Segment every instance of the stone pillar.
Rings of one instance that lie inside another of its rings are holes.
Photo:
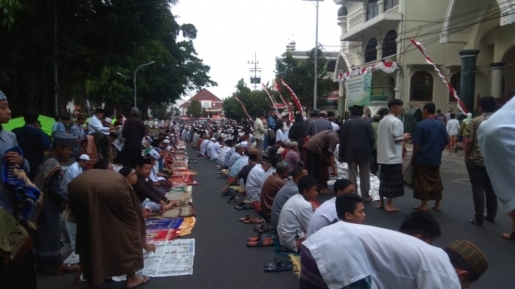
[[[340,82],[339,85],[338,105],[338,115],[343,117],[344,116],[345,108],[345,101],[344,94],[345,84],[342,82]]]
[[[463,50],[459,52],[461,59],[461,68],[460,97],[462,101],[463,101],[469,112],[473,113],[475,111],[474,107],[475,99],[475,78],[476,62],[477,56],[481,51],[476,49],[472,49],[470,50]]]
[[[384,13],[385,9],[384,11],[385,6],[384,4],[384,0],[379,0],[378,3],[378,13],[379,15]]]
[[[499,98],[502,96],[503,92],[503,69],[506,64],[507,63],[501,62],[497,63],[491,63],[490,66],[492,71],[491,72],[491,90],[490,94],[495,98]]]
[[[377,55],[376,53],[377,57],[378,62],[379,61],[383,59],[382,42],[383,41],[378,41],[378,43],[376,47]]]

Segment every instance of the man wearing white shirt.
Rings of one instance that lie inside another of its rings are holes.
[[[513,181],[515,177],[515,97],[512,99],[485,121],[482,122],[477,131],[477,140],[484,157],[484,163],[492,184],[493,188],[498,200],[499,208],[503,213],[508,213],[512,221],[512,233],[503,233],[502,237],[515,242],[515,192],[513,189]]]
[[[300,179],[298,186],[299,190],[297,194],[289,198],[281,210],[277,227],[277,229],[280,245],[287,249],[294,252],[298,252],[302,246],[302,242],[306,239],[305,236],[309,222],[313,214],[313,205],[309,202],[316,200],[317,194],[317,180],[308,176]]]
[[[386,229],[370,226],[340,221],[321,229],[306,240],[303,244],[301,255],[301,264],[300,289],[331,288],[371,288],[434,289],[438,288],[455,289],[467,288],[481,277],[488,268],[488,263],[482,252],[474,245],[467,241],[459,240],[442,250],[412,236]],[[338,213],[339,220],[345,218]]]
[[[67,185],[70,182],[77,176],[81,173],[83,172],[83,167],[85,167],[88,160],[89,161],[90,160],[89,156],[85,154],[82,154],[77,160],[76,162],[75,162],[66,169],[65,176],[65,181]]]
[[[205,156],[207,152],[206,149],[208,145],[210,142],[209,138],[208,140],[208,135],[206,134],[204,134],[205,139],[202,142],[200,146],[200,154],[203,156]]]
[[[104,127],[102,120],[104,119],[106,112],[104,109],[97,109],[95,115],[91,117],[88,123],[88,130],[89,134],[93,136],[97,150],[98,154],[102,154],[105,159],[108,159],[107,152],[107,136],[110,132],[110,127]]]
[[[261,152],[263,151],[264,147],[264,135],[267,131],[264,127],[263,121],[265,118],[264,114],[262,114],[255,120],[254,125],[254,127],[256,143],[256,148]]]
[[[271,160],[266,157],[263,157],[260,163],[256,164],[249,173],[245,187],[248,200],[253,203],[256,212],[260,212],[260,204],[259,204],[261,188],[262,184],[264,183],[265,177],[270,170],[272,166]]]
[[[329,225],[334,222],[337,218],[336,205],[336,198],[341,195],[349,193],[354,193],[355,189],[354,184],[350,180],[344,179],[339,179],[334,183],[333,187],[335,195],[334,197],[326,201],[314,212],[307,229],[306,237],[310,236],[322,228]]]
[[[459,121],[456,119],[456,115],[452,113],[450,115],[450,120],[448,120],[446,126],[447,132],[449,136],[449,144],[448,148],[450,152],[454,151],[457,152],[457,146],[456,146],[458,134],[459,133],[460,125]]]
[[[227,145],[229,141],[225,141],[225,145],[221,147],[220,153],[217,159],[217,164],[222,167],[225,167],[225,162],[227,155],[231,150],[231,147]]]
[[[210,159],[210,160],[215,161],[217,160],[221,150],[221,146],[223,142],[223,138],[219,137],[217,142],[214,137],[211,139],[212,143],[208,146],[208,155]]]

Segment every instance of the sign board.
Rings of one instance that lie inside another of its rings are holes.
[[[202,100],[201,103],[202,108],[206,108],[207,109],[212,107],[212,101],[210,101]]]
[[[346,94],[346,103],[347,107],[355,105],[359,105],[364,106],[368,104],[370,100],[371,87],[372,83],[372,76],[370,72],[366,74],[360,75],[350,78],[345,82]]]
[[[386,101],[388,100],[388,96],[385,93],[385,87],[372,87],[371,90],[370,97],[370,101]]]

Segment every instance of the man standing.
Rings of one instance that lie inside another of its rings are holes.
[[[125,143],[121,153],[122,157],[124,161],[124,166],[131,167],[135,167],[138,163],[141,157],[142,141],[146,133],[146,129],[144,124],[140,117],[139,109],[134,106],[131,110],[131,117],[126,120],[122,129],[122,135],[125,140]]]
[[[301,148],[302,148],[304,144],[304,139],[306,135],[305,134],[308,128],[309,124],[309,122],[304,120],[301,112],[297,112],[295,116],[295,121],[289,131],[289,139],[297,142],[300,149]]]
[[[445,115],[441,113],[441,110],[437,110],[437,112],[436,119],[445,126],[446,126],[447,122],[446,116]]]
[[[427,103],[423,108],[423,114],[424,120],[418,123],[416,126],[413,138],[413,151],[411,160],[413,168],[414,178],[413,190],[415,199],[421,200],[421,204],[412,208],[417,210],[428,211],[427,200],[435,200],[435,204],[432,208],[436,211],[441,211],[441,203],[443,187],[439,170],[441,163],[442,152],[450,141],[445,128],[435,117],[435,103]]]
[[[515,109],[515,98],[513,98],[493,115],[488,122],[483,123],[477,132],[478,137],[477,139],[485,157],[485,165],[489,175],[492,176],[492,184],[497,194],[500,210],[506,213],[510,216],[512,223],[511,233],[503,233],[502,237],[508,240],[515,241],[515,190],[513,190],[513,181],[515,178],[515,152],[513,149],[515,145]]]
[[[333,130],[333,127],[330,121],[327,120],[327,112],[321,110],[318,114],[318,118],[309,122],[309,126],[307,131],[306,134],[308,136],[313,136],[322,131],[327,130]]]
[[[359,168],[360,186],[360,193],[366,203],[371,202],[372,198],[369,196],[370,184],[370,165],[373,146],[375,142],[374,132],[371,123],[367,120],[362,118],[363,112],[363,106],[354,106],[351,111],[351,118],[343,124],[340,134],[339,158],[341,158],[341,162],[347,162],[348,164],[349,180],[357,187],[357,180],[358,170]]]
[[[485,219],[490,222],[494,222],[497,211],[497,204],[496,195],[494,190],[488,173],[486,169],[483,155],[478,144],[477,132],[480,125],[492,115],[498,105],[492,96],[483,96],[480,100],[479,106],[482,113],[481,115],[472,119],[466,131],[464,136],[469,140],[465,149],[465,161],[472,189],[475,212],[475,217],[468,222],[478,226],[482,226]],[[485,194],[486,196],[486,219],[484,213],[485,203]]]
[[[45,152],[49,151],[51,147],[50,139],[45,134],[42,130],[35,128],[39,114],[35,109],[27,109],[24,116],[25,126],[11,130],[15,134],[19,145],[23,152],[24,156],[30,164],[30,170],[26,175],[33,181],[37,173],[40,165],[45,157]]]
[[[254,123],[254,137],[256,140],[256,148],[261,152],[263,151],[264,147],[264,140],[265,134],[267,131],[264,127],[263,121],[265,117],[264,114],[260,114],[258,118],[257,117]]]
[[[39,269],[44,270],[53,269],[56,274],[69,273],[78,270],[78,266],[73,266],[63,263],[62,256],[60,250],[61,246],[60,242],[61,238],[60,220],[60,216],[64,204],[68,204],[68,193],[66,184],[63,178],[63,174],[61,165],[62,161],[69,157],[76,140],[75,136],[68,133],[56,133],[54,136],[52,149],[50,153],[42,163],[34,183],[42,192],[46,197],[42,207],[40,216],[38,220],[38,226],[36,243],[38,258],[38,265]]]
[[[77,157],[81,155],[83,151],[83,143],[86,142],[85,134],[84,129],[84,124],[86,120],[86,115],[79,113],[77,116],[77,120],[73,124],[70,129],[70,134],[74,135],[77,138],[76,143],[72,151],[72,156]]]
[[[402,165],[403,144],[402,143],[410,139],[410,133],[404,133],[403,122],[397,117],[403,113],[403,102],[399,99],[393,99],[388,102],[388,107],[391,112],[380,121],[378,129],[378,164],[380,164],[380,188],[379,186],[380,203],[377,207],[388,212],[397,212],[401,210],[392,205],[392,199],[403,196],[404,194],[404,187]],[[384,198],[387,198],[387,203],[384,205]]]
[[[8,255],[0,254],[0,280],[2,280],[2,287],[9,288],[37,288],[36,273],[34,265],[34,258],[31,250],[33,245],[29,245],[26,251],[27,253],[13,260]],[[0,90],[0,150],[3,154],[0,154],[0,172],[4,175],[3,171],[6,167],[6,163],[20,165],[25,171],[30,171],[29,162],[16,152],[4,153],[13,148],[18,146],[16,135],[4,129],[1,125],[8,123],[11,117],[11,113],[8,101],[5,95]],[[0,181],[0,207],[0,211],[5,211],[13,219],[18,206],[15,195],[15,188]],[[32,230],[27,230],[30,235],[26,233],[24,243],[29,244],[32,242]],[[21,236],[20,231],[24,231],[16,227],[15,233]],[[27,225],[22,227],[28,229]]]
[[[338,126],[340,125],[336,124],[335,119],[335,112],[333,111],[329,111],[328,114],[328,120],[331,122],[332,128],[334,131],[338,131],[340,127]]]

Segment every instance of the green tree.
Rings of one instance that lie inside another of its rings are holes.
[[[269,111],[272,105],[265,91],[263,90],[258,90],[252,91],[248,88],[243,79],[241,79],[236,86],[236,90],[233,95],[237,95],[237,96],[244,104],[250,116],[253,118],[257,117],[258,114]],[[239,102],[234,99],[234,97],[230,97],[225,99],[223,103],[223,108],[225,112],[226,117],[233,119],[247,119],[248,117],[245,113]]]
[[[192,100],[191,103],[186,112],[187,115],[192,117],[197,118],[201,117],[203,112],[202,109],[201,104],[198,100],[194,99],[196,100]]]
[[[275,73],[277,78],[282,78],[296,94],[303,106],[312,107],[313,103],[313,95],[314,89],[313,85],[314,81],[314,67],[315,49],[313,49],[307,54],[308,58],[306,61],[301,62],[293,58],[291,54],[288,52],[284,58],[276,58],[276,66]],[[318,76],[317,95],[317,104],[321,103],[325,100],[327,95],[334,90],[334,84],[331,79],[327,79],[323,77],[323,72],[327,61],[319,48],[317,51],[318,55],[317,78]],[[291,100],[290,93],[284,86],[281,90],[281,94],[289,103]]]
[[[53,115],[54,67],[58,67],[58,99],[60,110],[64,111],[66,103],[73,99],[77,105],[84,106],[86,98],[93,104],[105,103],[107,109],[125,112],[132,106],[134,93],[132,80],[122,77],[118,73],[132,77],[135,67],[155,60],[155,64],[142,68],[137,74],[137,102],[142,111],[157,103],[172,103],[188,91],[216,85],[209,77],[210,67],[199,58],[192,41],[198,35],[194,24],[177,23],[178,16],[172,13],[177,0],[134,0],[112,1],[68,0],[23,0],[23,11],[6,7],[4,3],[18,3],[18,0],[0,0],[0,21],[6,20],[5,12],[16,21],[16,25],[0,26],[0,87],[8,95],[14,115],[19,115],[29,102],[43,113]],[[183,36],[185,40],[179,40],[179,36]]]
[[[168,109],[169,104],[165,103],[160,103],[162,104],[151,104],[149,107],[151,111],[151,115],[155,118],[162,119],[166,118],[168,112],[167,107]]]
[[[22,9],[22,4],[17,0],[0,0],[0,16],[1,26],[7,27],[10,30],[15,21],[15,13],[20,10]]]

